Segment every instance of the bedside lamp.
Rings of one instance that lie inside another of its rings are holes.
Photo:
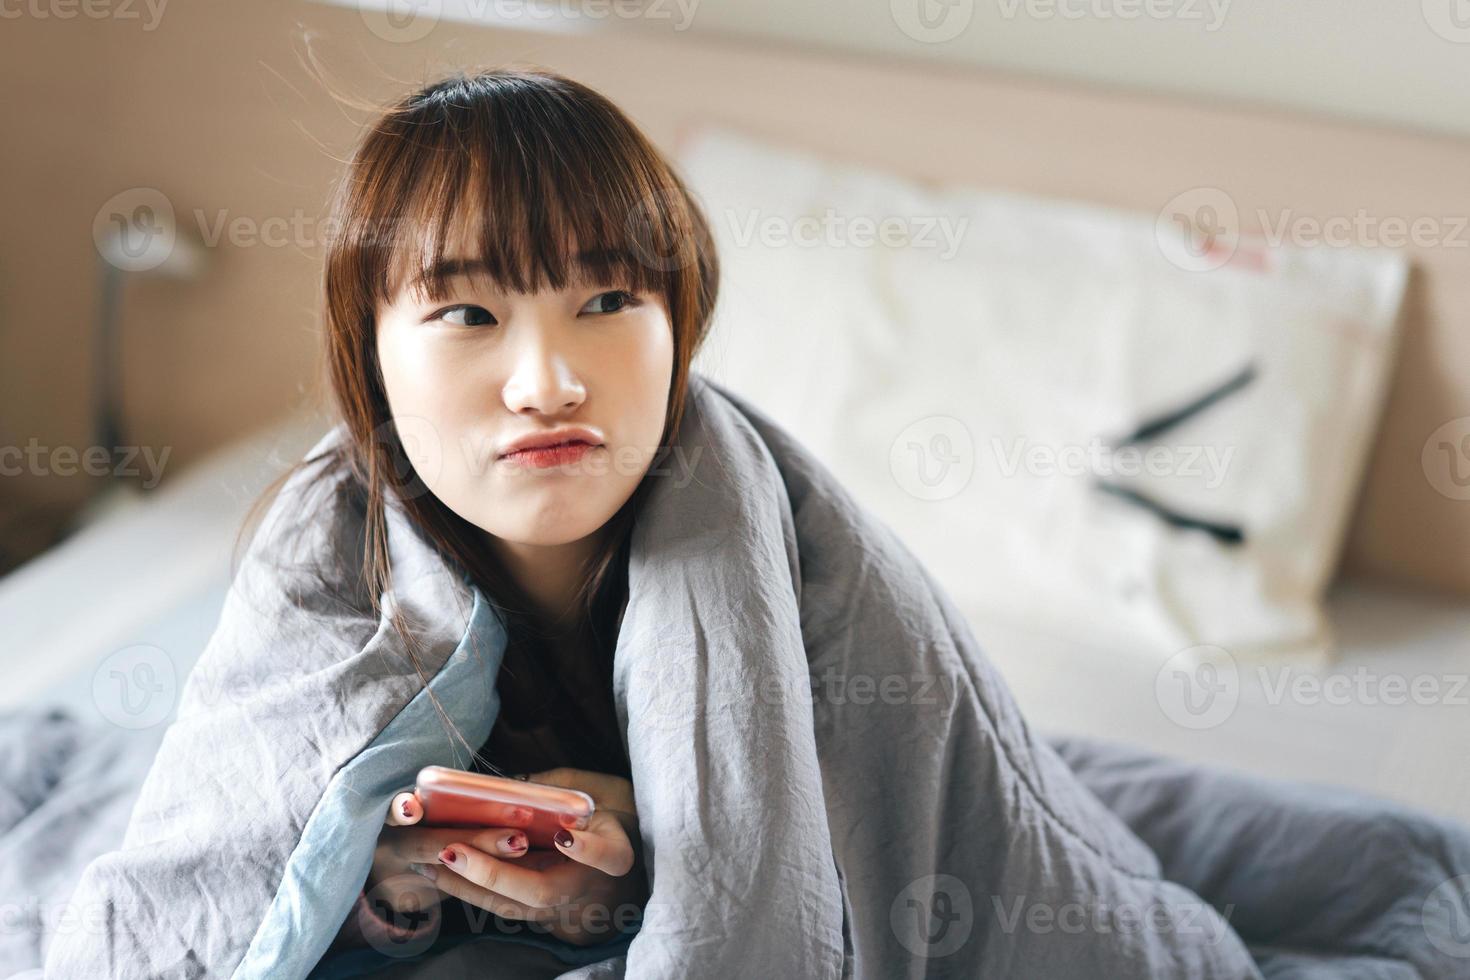
[[[136,188],[114,196],[98,211],[92,231],[99,256],[100,295],[93,334],[92,445],[107,447],[111,456],[106,480],[95,491],[78,518],[84,524],[122,500],[122,495],[136,496],[136,488],[117,477],[118,456],[127,439],[123,415],[121,314],[124,286],[131,276],[158,276],[177,281],[197,280],[206,265],[205,245],[178,227],[171,202],[160,192],[150,188]]]

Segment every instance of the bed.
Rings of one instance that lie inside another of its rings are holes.
[[[1172,720],[1157,696],[1158,669],[1126,651],[1103,649],[970,610],[967,617],[984,650],[998,663],[1032,722],[1047,730],[1111,737],[1175,755],[1270,776],[1346,785],[1470,821],[1470,773],[1460,762],[1470,738],[1470,649],[1470,601],[1348,578],[1333,588],[1328,605],[1340,652],[1331,666],[1285,661],[1241,662],[1236,707],[1194,730]],[[167,721],[132,729],[118,702],[117,654],[140,646],[164,653],[176,686],[212,634],[229,579],[230,550],[248,505],[287,461],[297,459],[326,428],[319,415],[295,415],[213,455],[147,500],[118,509],[0,583],[0,617],[9,626],[10,647],[25,664],[0,694],[0,711],[58,705],[91,720],[112,721],[124,737],[158,730]]]
[[[321,420],[295,417],[211,458],[150,502],[116,510],[0,590],[0,603],[48,669],[11,693],[0,719],[0,771],[12,793],[0,802],[0,883],[28,896],[0,941],[0,964],[37,963],[42,919],[54,930],[102,928],[85,902],[75,906],[70,896],[87,861],[117,846],[183,678],[211,634],[227,583],[231,545],[244,509],[279,466],[315,442]],[[1380,705],[1331,693],[1317,705],[1298,692],[1283,708],[1276,676],[1259,678],[1244,664],[1227,712],[1206,710],[1207,724],[1195,728],[1158,694],[1157,679],[1131,651],[1091,649],[972,614],[967,617],[982,647],[1012,685],[1031,726],[1062,735],[1100,735],[1106,743],[1067,738],[1058,743],[1070,766],[1087,770],[1102,796],[1112,775],[1142,765],[1161,788],[1182,777],[1195,812],[1223,813],[1233,792],[1259,794],[1247,810],[1268,800],[1299,807],[1327,806],[1292,834],[1298,854],[1317,840],[1343,848],[1342,838],[1305,832],[1314,820],[1341,833],[1376,812],[1340,794],[1232,785],[1220,776],[1159,768],[1159,757],[1190,759],[1307,783],[1334,783],[1417,805],[1443,816],[1466,817],[1465,785],[1444,781],[1455,770],[1452,746],[1463,741],[1465,714],[1449,691],[1423,705]],[[1355,638],[1342,646],[1342,661],[1326,674],[1307,664],[1291,677],[1421,675],[1452,683],[1454,639],[1470,621],[1466,606],[1348,585],[1334,595],[1335,621]],[[84,619],[89,602],[75,585],[87,576],[120,600],[147,605],[146,615],[46,641],[48,624]],[[1300,950],[1251,948],[1267,977],[1332,966]],[[151,581],[135,572],[139,543],[149,544],[149,562],[193,571]],[[1374,862],[1403,861],[1405,852],[1379,846]],[[1254,836],[1248,825],[1234,828],[1235,847]],[[1395,815],[1394,832],[1415,833],[1414,825]],[[15,977],[39,980],[36,970]],[[68,852],[56,859],[63,838]]]

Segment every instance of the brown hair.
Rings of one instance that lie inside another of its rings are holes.
[[[426,539],[481,592],[502,618],[511,637],[502,671],[518,672],[539,706],[557,699],[555,681],[523,649],[536,632],[528,598],[483,543],[483,534],[430,493],[415,474],[393,425],[377,355],[375,308],[406,284],[417,283],[433,296],[446,286],[433,277],[470,215],[479,220],[477,257],[492,277],[518,293],[563,288],[580,273],[664,298],[672,324],[674,360],[661,449],[650,472],[672,445],[683,417],[691,359],[705,336],[717,293],[718,263],[705,216],[672,167],[629,119],[605,97],[577,82],[541,68],[508,68],[451,76],[410,95],[388,108],[363,134],[335,194],[324,271],[325,368],[330,389],[348,436],[338,455],[362,491],[365,513],[361,584],[381,616],[381,596],[392,589],[384,506],[391,493]],[[605,527],[604,546],[587,566],[577,598],[605,664],[609,666],[625,587],[627,550],[633,522],[650,483],[647,475]],[[244,540],[255,514],[301,468],[316,461],[308,458],[281,475],[256,502],[238,540]],[[413,642],[395,607],[393,622],[425,687],[428,681]],[[480,762],[479,747],[468,745],[434,698],[447,728]]]

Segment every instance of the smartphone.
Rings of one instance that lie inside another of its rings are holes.
[[[555,786],[437,766],[429,766],[419,770],[414,789],[424,808],[423,826],[506,827],[525,830],[530,848],[554,849],[553,835],[560,829],[585,830],[595,809],[594,800],[584,792]]]

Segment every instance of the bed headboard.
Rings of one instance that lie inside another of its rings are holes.
[[[1179,193],[1197,187],[1221,188],[1236,202],[1244,234],[1289,221],[1309,236],[1313,226],[1298,219],[1349,221],[1349,234],[1370,243],[1403,238],[1415,264],[1391,395],[1370,460],[1344,555],[1345,571],[1470,594],[1470,501],[1458,499],[1448,456],[1433,452],[1426,472],[1425,445],[1442,425],[1470,415],[1470,196],[1470,141],[1255,110],[1072,88],[1026,80],[912,65],[804,56],[731,44],[716,46],[643,39],[601,48],[580,38],[559,38],[518,56],[569,72],[610,94],[665,145],[676,145],[683,125],[715,120],[757,135],[922,179],[969,184],[1081,200],[1157,214]],[[1470,419],[1450,436],[1459,461],[1470,472],[1461,437],[1470,433]]]

